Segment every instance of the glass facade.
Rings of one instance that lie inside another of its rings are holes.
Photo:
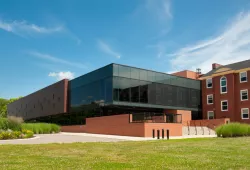
[[[111,103],[112,101],[112,71],[113,73],[112,65],[109,65],[94,71],[82,76],[70,81],[69,94],[69,99],[70,111],[72,111],[72,109],[76,109],[94,102],[100,102]]]
[[[72,80],[70,83],[70,103],[71,109],[84,106],[94,102],[102,102],[106,105],[113,105],[132,106],[160,108],[176,108],[196,111],[200,109],[201,103],[200,81],[180,77],[163,73],[142,69],[126,66],[115,64],[111,64],[104,67]]]
[[[148,104],[149,107],[176,108],[194,110],[199,110],[201,104],[200,97],[201,93],[200,90],[201,86],[200,81],[196,80],[189,79],[167,74],[136,68],[121,65],[113,64],[113,100],[116,104],[120,104],[126,102],[126,105],[133,106],[146,106],[140,104]]]

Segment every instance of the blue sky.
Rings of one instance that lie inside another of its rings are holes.
[[[0,87],[0,97],[6,98],[24,96],[63,78],[74,78],[110,63],[117,63],[170,73],[186,69],[194,70],[199,67],[204,72],[209,71],[212,63],[226,64],[243,60],[250,58],[250,0],[191,0],[187,1],[181,0],[89,0],[52,0],[27,0],[23,1],[9,0],[0,0],[0,70],[1,74]]]

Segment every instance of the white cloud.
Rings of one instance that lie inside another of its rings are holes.
[[[57,32],[60,32],[64,30],[64,28],[63,26],[59,26],[51,28],[44,27],[33,24],[28,23],[25,21],[13,21],[9,22],[2,20],[0,20],[0,29],[2,29],[8,32],[11,32],[20,36],[29,36],[33,34],[49,34]]]
[[[48,76],[51,77],[53,77],[57,79],[55,80],[69,79],[71,80],[72,79],[76,76],[73,75],[75,74],[69,71],[66,72],[50,72]]]
[[[121,55],[113,50],[108,44],[101,40],[98,40],[98,46],[100,49],[101,50],[105,53],[112,56],[117,58],[118,59],[122,58],[121,57]]]
[[[231,23],[223,29],[222,33],[218,35],[211,38],[194,43],[185,47],[181,48],[174,53],[165,55],[167,58],[172,57],[171,62],[173,70],[179,70],[187,69],[194,70],[197,68],[201,68],[202,72],[205,73],[211,70],[212,63],[217,63],[225,65],[231,63],[249,59],[250,57],[250,12],[246,13],[240,13],[238,16],[231,20]]]
[[[81,68],[85,68],[87,67],[83,64],[75,62],[68,61],[63,59],[58,58],[48,54],[39,53],[39,52],[38,52],[33,51],[29,52],[29,54],[35,57],[46,60],[56,63],[61,64],[63,64],[75,67]]]
[[[35,24],[29,23],[26,21],[16,21],[18,20],[11,21],[7,21],[0,19],[0,29],[17,35],[23,37],[27,38],[28,37],[32,37],[36,35],[42,35],[58,33],[62,33],[66,35],[75,41],[78,45],[81,44],[81,40],[74,34],[72,32],[62,25],[57,26],[53,27],[49,27],[39,26]]]

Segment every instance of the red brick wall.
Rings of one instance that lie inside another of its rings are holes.
[[[181,114],[182,115],[181,119],[182,117],[182,124],[184,124],[184,125],[192,119],[191,111],[185,110],[174,110],[166,109],[165,112],[166,113]]]
[[[185,71],[182,71],[174,73],[172,74],[174,75],[187,78],[193,79],[197,79],[198,77],[197,78],[197,73],[192,71],[187,70],[183,70]]]
[[[163,128],[166,136],[166,131],[168,128],[170,132],[170,136],[181,136],[182,134],[182,124],[172,123],[129,123],[129,114],[125,114],[123,115],[118,115],[108,116],[89,118],[86,119],[86,125],[84,126],[77,125],[71,126],[63,126],[62,129],[63,132],[81,132],[99,134],[117,135],[126,136],[150,137],[152,137],[152,130],[155,129],[155,135],[157,134],[156,130],[160,130],[160,136]]]
[[[203,120],[192,120],[189,122],[189,126],[204,126],[214,129],[219,126],[223,124],[227,124],[225,123],[230,122],[230,119],[226,118],[224,119],[219,119],[205,120],[207,119]]]
[[[213,88],[206,88],[206,80],[202,80],[202,97],[203,115],[203,119],[207,119],[207,112],[210,111],[214,111],[215,117],[216,119],[225,118],[230,118],[231,122],[235,121],[240,122],[250,123],[250,119],[245,120],[241,118],[241,108],[249,108],[250,106],[250,100],[246,101],[241,101],[240,96],[240,90],[246,89],[250,89],[250,79],[248,78],[248,82],[244,83],[240,83],[239,77],[239,73],[231,73],[223,76],[227,77],[227,93],[223,94],[220,94],[220,78],[224,75],[219,76],[213,77]],[[221,111],[221,101],[224,100],[228,100],[228,111]],[[214,100],[214,104],[208,105],[207,102],[207,95],[209,94],[213,94]],[[247,72],[248,76],[249,78],[250,76],[250,71]]]

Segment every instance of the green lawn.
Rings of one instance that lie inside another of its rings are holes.
[[[85,143],[63,144],[29,145],[4,145],[0,146],[0,161],[1,169],[53,169],[65,169],[69,170],[80,169],[161,169],[242,169],[250,169],[250,137],[230,138],[225,139],[221,138],[205,139],[193,139],[162,141],[127,142],[107,143]]]

